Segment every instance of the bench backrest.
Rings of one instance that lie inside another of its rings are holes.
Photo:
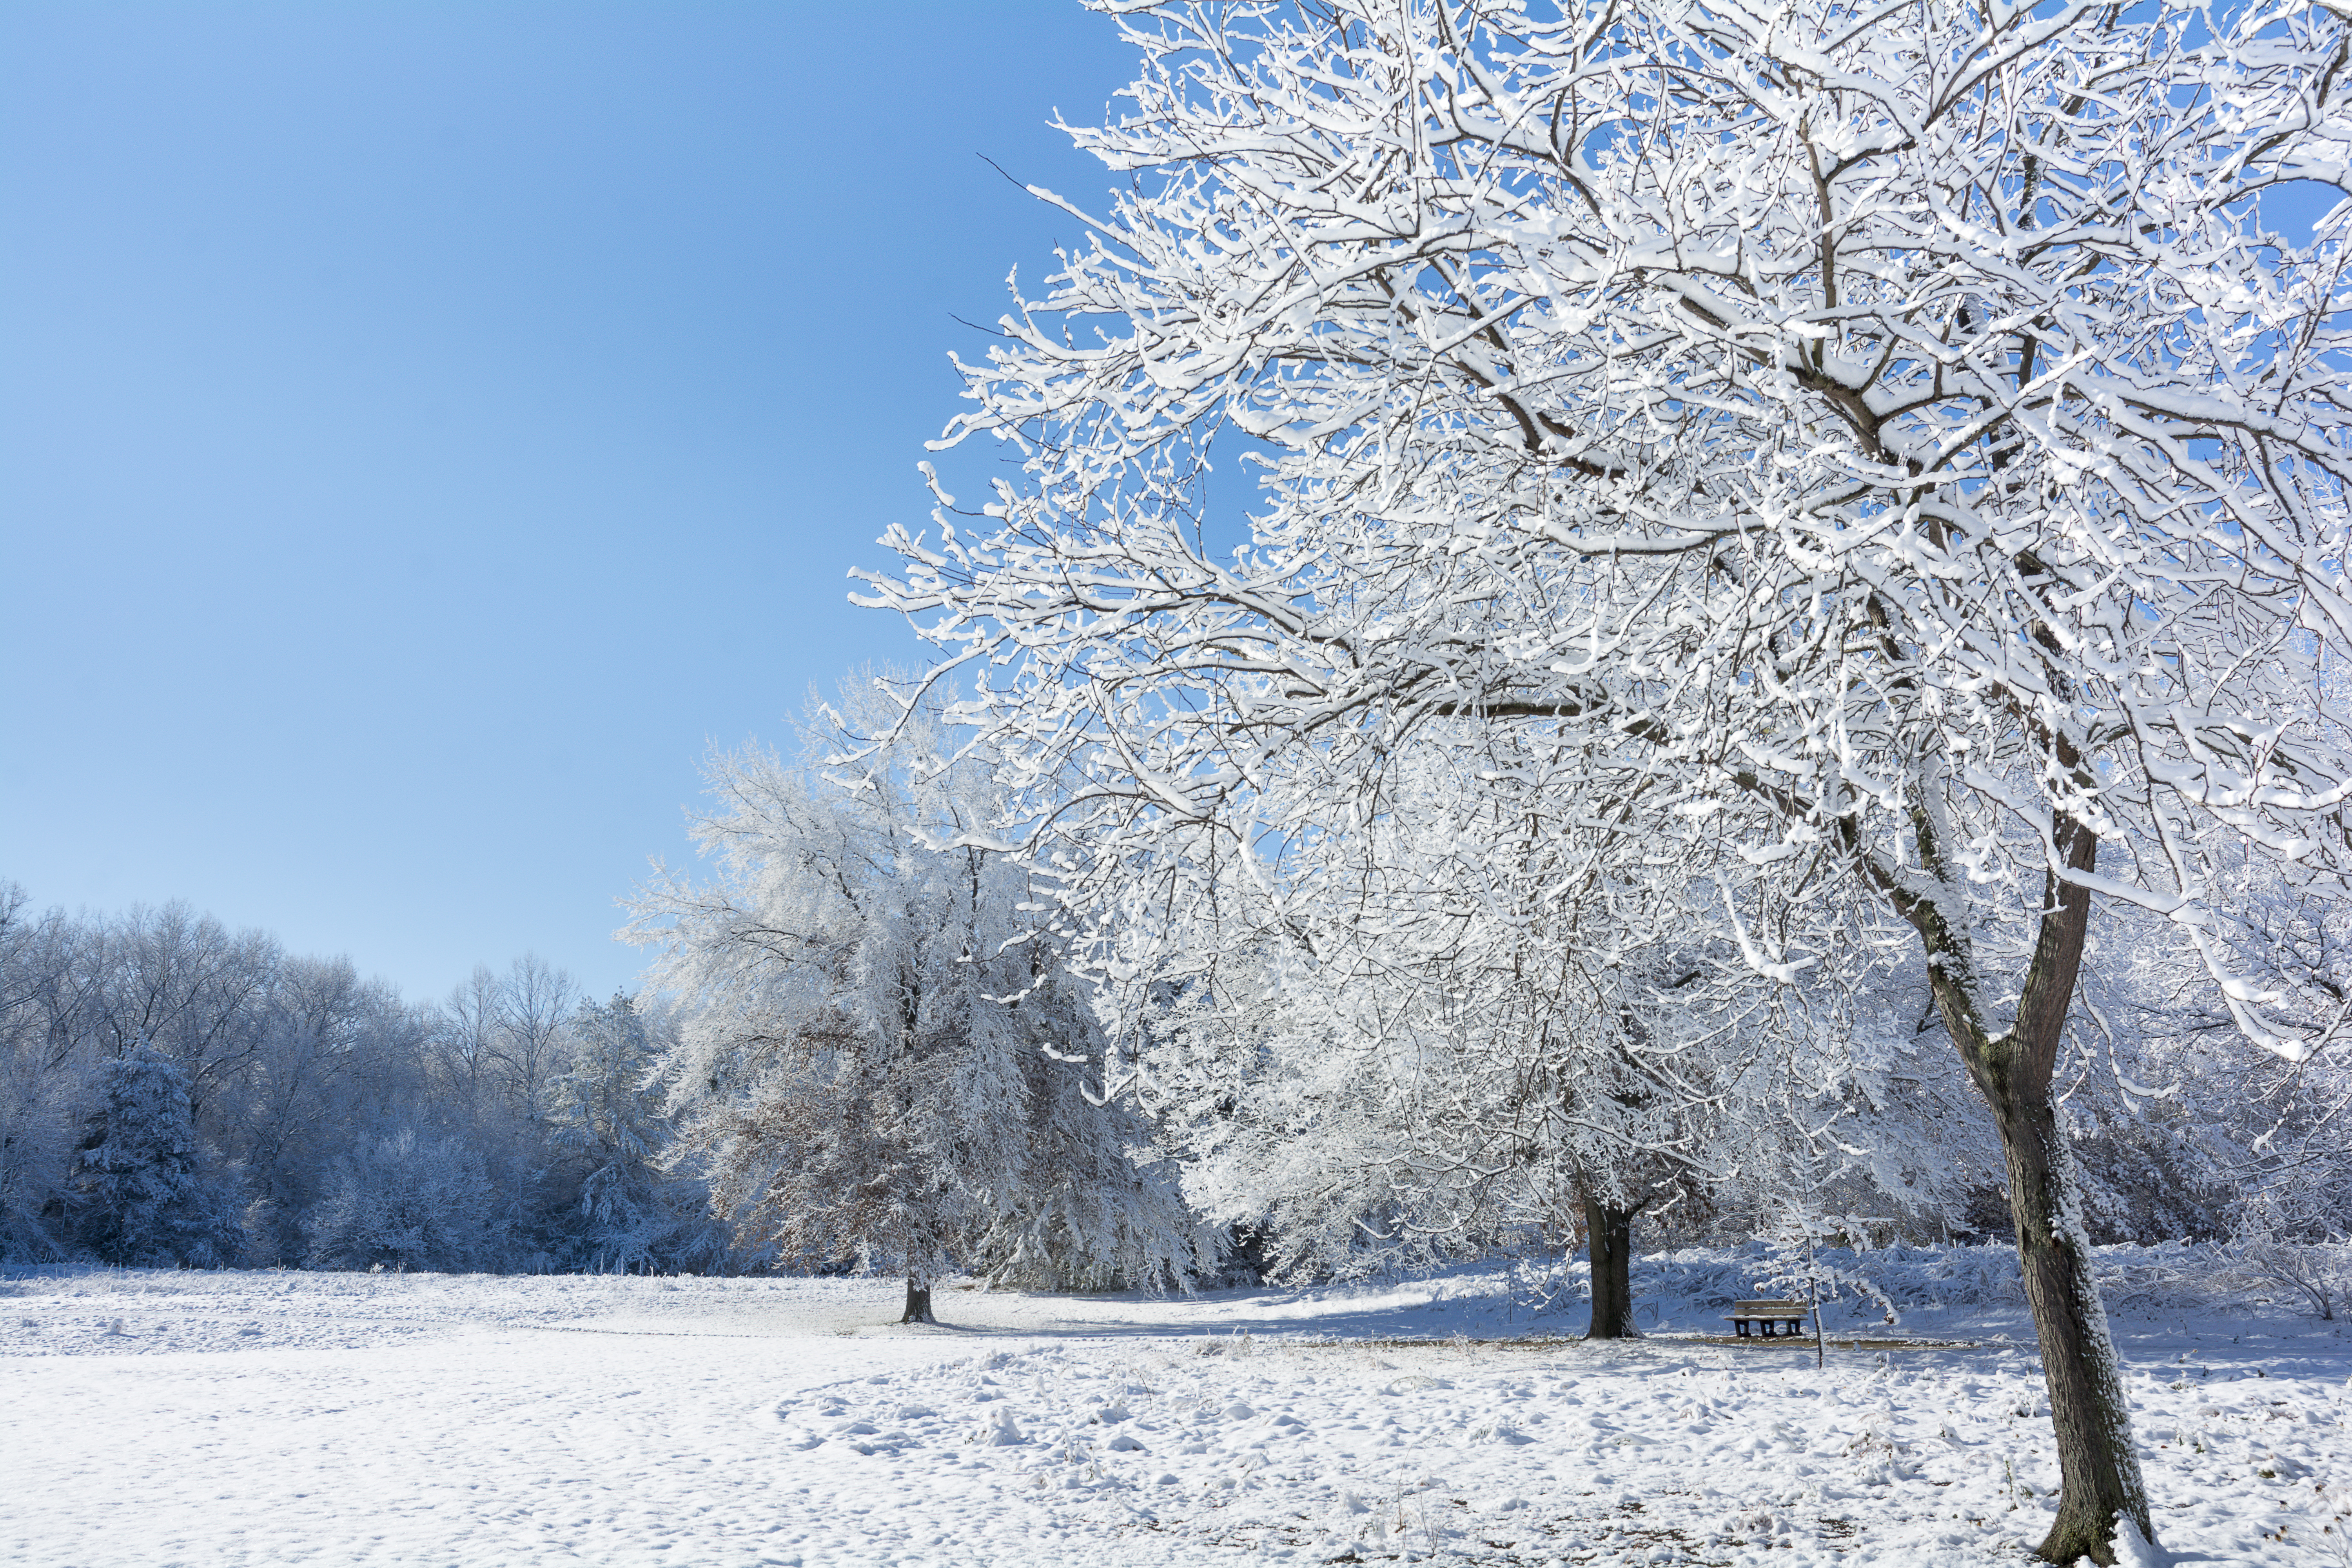
[[[1810,1311],[1807,1302],[1796,1300],[1742,1300],[1735,1303],[1735,1313],[1743,1316],[1754,1315],[1801,1314]]]

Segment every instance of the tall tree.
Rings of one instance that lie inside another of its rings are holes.
[[[968,526],[941,489],[936,537],[891,531],[904,566],[866,597],[913,616],[951,658],[994,672],[963,710],[1035,797],[1007,814],[1083,910],[1141,871],[1206,889],[1195,868],[1310,831],[1375,780],[1415,733],[1464,721],[1580,736],[1590,781],[1548,805],[1562,820],[1608,820],[1700,863],[1780,867],[1788,879],[1764,966],[1791,973],[1824,939],[1808,912],[1874,907],[1925,956],[1937,1015],[1999,1128],[2064,1482],[2044,1558],[2107,1560],[2150,1520],[2051,1091],[2095,899],[2139,906],[2196,955],[2239,1032],[2288,1059],[2308,1056],[2343,1017],[2337,1001],[2261,957],[2270,935],[2216,891],[2235,855],[2264,855],[2337,886],[2352,778],[2319,675],[2352,649],[2344,580],[2347,203],[2304,239],[2264,222],[2264,197],[2295,179],[2341,187],[2352,94],[2345,18],[2298,0],[2197,13],[2092,3],[1869,7],[1817,0],[1761,14],[1674,0],[1536,15],[1501,0],[1302,5],[1101,0],[1144,57],[1128,118],[1072,134],[1129,180],[1100,217],[1055,199],[1087,237],[964,377],[973,405],[947,436],[1009,440],[1024,461]],[[1209,450],[1228,429],[1263,444],[1248,543],[1220,554],[1204,522]]]
[[[1262,838],[1246,874],[1228,857],[1226,885],[1174,921],[1168,904],[1121,929],[1148,942],[1118,963],[1171,1001],[1127,1059],[1139,1090],[1196,1168],[1193,1182],[1218,1218],[1267,1231],[1279,1267],[1342,1270],[1375,1235],[1388,1244],[1500,1224],[1502,1215],[1575,1213],[1591,1250],[1594,1338],[1631,1335],[1630,1241],[1635,1217],[1699,1180],[1721,1183],[1740,1162],[1718,1158],[1717,1140],[1751,1142],[1763,1129],[1725,1125],[1731,1086],[1760,1057],[1793,1068],[1799,1053],[1775,1050],[1769,989],[1725,932],[1717,883],[1605,823],[1549,822],[1542,805],[1584,782],[1584,757],[1528,732],[1451,726],[1399,749],[1379,776],[1310,832]],[[1809,1081],[1831,1058],[1815,1050],[1803,1058]]]
[[[75,1113],[80,1088],[79,1047],[86,1016],[76,990],[75,925],[59,911],[28,916],[25,891],[16,883],[0,879],[0,1256],[45,1260],[62,1256],[68,1241],[48,1215],[65,1186],[75,1155]]]

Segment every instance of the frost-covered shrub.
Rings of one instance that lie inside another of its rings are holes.
[[[355,1268],[383,1266],[412,1270],[463,1271],[493,1266],[504,1235],[496,1219],[493,1189],[480,1155],[455,1138],[422,1139],[412,1127],[383,1136],[365,1139],[340,1163],[326,1196],[312,1211],[306,1225],[312,1267]]]
[[[2323,1321],[2334,1321],[2352,1300],[2352,1245],[2342,1243],[2300,1244],[2273,1240],[2248,1240],[2241,1243],[2233,1255],[2238,1268],[2252,1281],[2277,1287]]]

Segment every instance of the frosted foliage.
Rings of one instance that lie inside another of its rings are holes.
[[[499,1236],[494,1193],[480,1154],[455,1138],[423,1138],[411,1127],[366,1139],[339,1163],[325,1197],[309,1215],[310,1264],[325,1268],[373,1268],[460,1272],[493,1267]]]
[[[1210,1216],[1262,1233],[1279,1273],[1317,1279],[1382,1271],[1507,1240],[1567,1245],[1580,1233],[1584,1195],[1638,1211],[1668,1234],[1743,1234],[1752,1216],[1799,1199],[1866,1205],[1932,1232],[2000,1170],[2000,1154],[1972,1093],[1945,1070],[1949,1045],[1917,1026],[1927,991],[1918,962],[1853,969],[1840,986],[1773,987],[1708,936],[1707,912],[1664,900],[1665,928],[1589,910],[1581,932],[1552,925],[1574,909],[1522,896],[1515,905],[1464,868],[1460,882],[1498,896],[1457,900],[1458,920],[1406,921],[1386,902],[1385,936],[1409,925],[1454,929],[1441,951],[1381,939],[1362,923],[1316,924],[1294,904],[1295,927],[1314,932],[1313,950],[1275,939],[1220,957],[1180,987],[1160,986],[1129,1065],[1139,1098],[1157,1112],[1165,1145],[1184,1159],[1187,1193]]]
[[[1604,822],[1732,877],[1853,878],[1927,939],[1969,1031],[2000,1032],[2053,878],[2143,908],[2197,958],[2237,1030],[2293,1060],[2331,1037],[2343,1005],[2263,956],[2272,933],[2227,892],[2242,856],[2268,858],[2296,886],[2335,885],[2348,766],[2320,673],[2352,643],[2352,609],[2337,589],[2345,533],[2341,207],[2306,241],[2265,228],[2260,197],[2287,180],[2338,181],[2347,121],[2341,17],[2289,5],[2188,12],[1813,5],[1756,15],[1676,4],[1543,18],[1501,3],[1382,8],[1108,4],[1146,58],[1124,119],[1070,133],[1130,180],[1075,247],[964,377],[972,405],[946,436],[1006,441],[1024,463],[971,513],[941,492],[933,531],[887,536],[904,563],[866,595],[907,613],[959,664],[1004,665],[965,705],[1030,794],[1004,815],[1088,909],[1141,862],[1163,879],[1150,897],[1209,897],[1215,866],[1371,811],[1409,739],[1469,744],[1465,719],[1514,724],[1580,755],[1577,787],[1545,799],[1547,823]],[[1238,433],[1258,479],[1245,544],[1221,552],[1202,525],[1209,453]],[[1835,939],[1802,921],[1746,928],[1749,961],[1784,979],[1822,961]]]
[[[66,1185],[74,1153],[74,1078],[58,1070],[57,1052],[39,1002],[60,967],[54,955],[63,921],[27,917],[23,889],[0,880],[0,1258],[51,1258],[61,1255],[64,1244],[42,1212]]]
[[[2352,22],[2294,0],[2221,11],[2051,5],[1527,6],[1513,0],[1307,5],[1101,0],[1143,58],[1121,119],[1070,133],[1126,179],[1101,213],[1060,202],[1084,237],[1006,317],[940,446],[987,436],[1021,462],[969,511],[933,480],[933,529],[893,529],[865,602],[906,613],[957,669],[987,671],[962,709],[1016,790],[993,828],[1054,873],[1073,921],[1096,923],[1122,1029],[1193,930],[1443,967],[1413,844],[1333,877],[1319,844],[1416,809],[1409,771],[1433,748],[1468,782],[1467,852],[1440,890],[1511,931],[1513,982],[1489,993],[1574,1044],[1538,1050],[1537,1110],[1582,1184],[1589,1135],[1625,1150],[1606,1185],[1643,1203],[1706,1146],[1711,1110],[1811,1098],[1839,1077],[1804,1063],[1803,1010],[1855,1017],[1849,985],[1917,954],[1946,1033],[1998,1116],[2066,1482],[2044,1556],[2106,1555],[2115,1511],[2148,1521],[2051,1089],[2095,901],[2137,910],[2244,1037],[2290,1064],[2326,1053],[2348,1018],[2345,993],[2290,962],[2241,871],[2259,861],[2281,896],[2337,899],[2352,852],[2352,754],[2325,677],[2352,648],[2345,571],[2348,202],[2303,237],[2271,227],[2264,196],[2297,180],[2346,188]],[[1685,1035],[1683,961],[1765,1028]],[[1221,440],[1255,479],[1242,542],[1205,481]],[[1750,1005],[1717,952],[1796,1000]],[[1525,1055],[1497,1055],[1481,1094],[1500,1102]],[[1580,947],[1625,955],[1600,986]]]
[[[821,713],[822,738],[797,766],[759,750],[717,758],[709,774],[716,805],[696,833],[717,874],[706,883],[672,872],[640,892],[635,932],[658,946],[652,973],[675,1001],[677,1037],[660,1066],[683,1146],[707,1170],[716,1207],[787,1268],[897,1267],[925,1279],[954,1262],[1024,1285],[1160,1287],[1185,1280],[1211,1260],[1164,1168],[1129,1157],[1148,1137],[1132,1107],[1089,1100],[1089,1064],[1102,1049],[1087,998],[1037,920],[1046,904],[1029,872],[970,837],[993,814],[984,768],[949,757],[957,737],[927,720],[840,779],[825,778],[818,761],[842,723],[871,729],[880,720],[871,691],[852,690],[840,721]]]
[[[216,1267],[233,1256],[236,1235],[226,1194],[200,1165],[198,1146],[190,1110],[187,1075],[143,1041],[101,1075],[98,1087],[100,1099],[73,1166],[72,1205],[82,1242],[105,1261],[127,1265]]]
[[[2241,1048],[2224,1000],[2211,988],[2195,954],[2166,943],[2154,918],[2122,905],[2094,921],[2082,984],[2057,1076],[2064,1128],[2074,1142],[2083,1181],[2083,1215],[2095,1239],[2218,1238],[2236,1233],[2319,1241],[2339,1232],[2352,1206],[2352,1154],[2343,1110],[2352,1102],[2352,1056],[2337,1038],[2297,1064]],[[2342,902],[2282,888],[2283,878],[2254,866],[2238,884],[2242,909],[2281,932],[2267,961],[2300,964],[2311,984],[2352,984],[2343,941],[2347,911]]]
[[[658,1064],[676,1038],[668,1017],[650,1016],[625,994],[583,1007],[571,1017],[572,1061],[549,1088],[551,1142],[580,1164],[577,1219],[586,1267],[597,1271],[704,1270],[730,1258],[725,1232],[708,1214],[709,1188],[690,1172],[675,1169]]]

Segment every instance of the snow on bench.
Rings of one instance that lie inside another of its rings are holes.
[[[1735,1311],[1729,1315],[1738,1336],[1749,1336],[1751,1324],[1761,1324],[1763,1337],[1776,1337],[1778,1325],[1786,1324],[1789,1334],[1801,1334],[1810,1309],[1804,1301],[1760,1300],[1735,1301]]]

